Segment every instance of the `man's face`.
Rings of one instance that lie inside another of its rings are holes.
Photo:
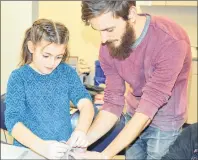
[[[110,12],[108,12],[90,20],[90,23],[93,29],[100,31],[101,35],[101,39],[102,43],[108,47],[111,55],[114,58],[122,59],[123,57],[127,58],[123,55],[128,55],[131,51],[131,47],[135,40],[136,39],[135,34],[133,27],[129,24],[129,22],[124,20],[120,17],[113,17],[112,13]]]

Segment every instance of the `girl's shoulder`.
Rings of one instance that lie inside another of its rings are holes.
[[[15,75],[15,76],[23,74],[27,72],[27,65],[24,65],[20,67],[15,69],[11,72],[11,75]]]
[[[74,68],[73,68],[68,64],[64,62],[62,62],[61,64],[60,62],[59,69],[65,72],[74,73],[76,72]]]
[[[26,80],[26,76],[30,75],[27,73],[27,69],[25,65],[23,66],[22,66],[13,70],[10,75],[9,77],[9,81],[10,83],[13,82],[17,82],[15,81],[20,82],[24,81],[25,78]]]

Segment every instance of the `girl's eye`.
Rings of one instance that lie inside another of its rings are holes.
[[[113,29],[108,29],[110,30],[106,30],[109,32],[113,32]]]
[[[57,59],[62,59],[64,57],[57,57]]]

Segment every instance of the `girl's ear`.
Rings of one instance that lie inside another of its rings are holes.
[[[31,42],[33,41],[28,41],[27,43],[29,51],[31,52],[29,53],[34,53],[35,52],[35,48],[33,43]]]

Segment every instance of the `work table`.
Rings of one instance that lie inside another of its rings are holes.
[[[1,142],[1,159],[45,159],[45,158],[39,155],[27,148],[15,146],[14,145],[6,144]]]
[[[45,158],[39,155],[27,148],[15,146],[14,145],[6,144],[2,142],[1,143],[1,159],[45,159]],[[119,156],[116,156],[112,159],[125,159],[125,156],[121,155],[117,155]]]

